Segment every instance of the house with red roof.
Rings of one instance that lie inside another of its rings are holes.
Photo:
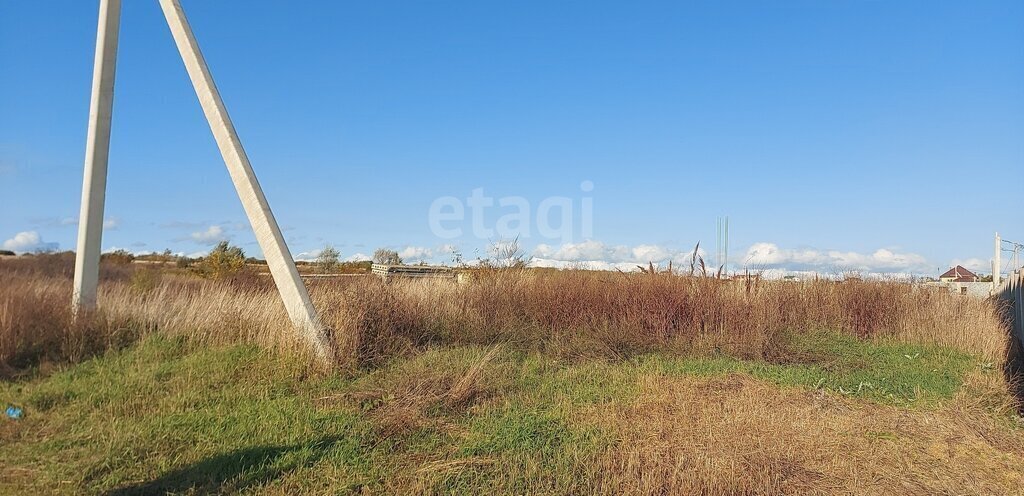
[[[955,282],[960,283],[979,282],[980,278],[976,274],[961,266],[962,265],[957,265],[941,275],[938,279],[942,282]]]

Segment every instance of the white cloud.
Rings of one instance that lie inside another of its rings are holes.
[[[191,233],[190,238],[198,244],[214,245],[229,238],[222,227],[218,225],[211,225],[204,231],[200,231]]]
[[[322,250],[317,249],[299,253],[295,257],[295,261],[315,261]],[[356,253],[346,257],[342,257],[340,260],[344,262],[357,262],[371,260],[372,257],[363,253]]]
[[[870,253],[860,253],[850,251],[807,249],[783,249],[773,243],[762,242],[751,245],[741,257],[732,259],[732,267],[743,267],[760,272],[764,277],[777,278],[792,275],[804,278],[819,274],[841,274],[845,272],[857,272],[866,277],[904,278],[914,274],[930,273],[934,270],[923,256],[913,253],[905,253],[883,248]],[[569,243],[557,246],[539,245],[534,249],[531,267],[574,268],[633,271],[652,262],[664,268],[670,260],[679,269],[688,268],[693,251],[689,249],[681,249],[651,244],[644,244],[633,246],[609,245],[593,239],[579,243]],[[708,262],[706,252],[702,249],[697,253]],[[717,270],[709,265],[707,270]]]
[[[54,251],[59,248],[59,244],[55,242],[44,242],[38,232],[34,231],[25,231],[17,233],[14,237],[3,242],[2,249],[9,250],[17,253]]]
[[[305,262],[315,261],[322,251],[323,250],[319,249],[302,252],[294,256],[296,261],[307,261]],[[346,257],[339,258],[343,262],[354,262],[367,261],[372,259],[372,256],[361,253],[356,253]]]
[[[611,257],[611,253],[603,243],[597,241],[589,240],[579,243],[568,243],[555,247],[549,245],[543,244],[538,245],[534,250],[534,256],[538,258],[562,261],[601,260]]]
[[[433,256],[433,250],[426,247],[408,246],[398,251],[399,257],[405,262],[416,262],[430,260]]]
[[[530,260],[529,267],[541,268],[574,269],[587,270],[610,271],[620,270],[624,272],[632,272],[640,270],[638,263],[624,262],[612,262],[596,260],[586,261],[572,261],[558,260],[534,257]]]
[[[372,259],[372,257],[363,253],[357,253],[343,259],[343,260],[347,262],[355,262],[368,261]]]
[[[634,246],[620,245],[610,245],[594,240],[589,240],[579,243],[567,243],[559,246],[539,245],[534,249],[530,263],[534,267],[558,268],[563,269],[567,268],[591,270],[620,270],[626,272],[637,271],[641,265],[645,267],[650,263],[665,268],[671,261],[677,269],[687,266],[693,255],[693,249],[681,249],[651,244],[643,244]],[[703,249],[698,249],[698,255],[704,257],[705,253]]]
[[[157,254],[158,252],[151,250],[134,250],[120,247],[116,246],[111,246],[107,248],[102,250],[102,254],[111,253],[117,251],[124,251],[130,253],[135,256],[141,256],[146,255]]]
[[[580,243],[568,243],[558,246],[552,246],[544,244],[538,245],[534,250],[533,255],[535,259],[553,262],[622,264],[629,265],[653,263],[666,263],[671,260],[677,263],[688,262],[693,254],[692,249],[678,249],[648,244],[633,246],[618,245],[612,246],[599,241],[588,240]],[[704,256],[704,252],[702,248],[697,255]]]
[[[992,273],[991,260],[984,260],[977,258],[969,258],[967,259],[955,259],[950,262],[949,267],[955,267],[956,265],[960,265],[974,272],[979,272]]]
[[[304,261],[308,262],[316,260],[322,250],[318,249],[299,253],[294,256],[294,260],[299,261]]]
[[[120,224],[119,219],[115,218],[107,218],[103,223],[103,230],[113,230],[118,228]]]
[[[820,250],[811,248],[797,249],[784,249],[773,243],[759,242],[749,247],[741,260],[737,260],[741,266],[757,269],[783,269],[791,271],[818,271],[827,272],[860,271],[871,273],[929,273],[933,270],[923,256],[913,253],[900,253],[884,248],[879,249],[870,254],[847,251],[829,250]]]

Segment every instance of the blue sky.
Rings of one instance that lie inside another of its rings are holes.
[[[1022,2],[322,2],[301,7],[266,1],[185,1],[183,5],[262,185],[295,255],[308,256],[329,242],[347,258],[385,245],[435,262],[449,260],[445,245],[457,245],[467,259],[483,253],[490,240],[473,234],[470,209],[464,222],[444,221],[464,232],[451,240],[432,231],[429,216],[435,200],[453,196],[466,204],[475,189],[496,201],[478,220],[490,228],[511,212],[496,199],[518,197],[531,209],[522,244],[543,266],[580,262],[610,265],[681,258],[698,240],[713,255],[716,216],[731,217],[731,267],[932,273],[957,261],[988,273],[993,231],[1024,242],[1019,194],[1024,178],[1024,10]],[[199,253],[223,237],[259,253],[156,1],[125,0],[122,17],[103,247]],[[97,13],[97,1],[0,2],[0,243],[17,250],[74,249]],[[539,222],[535,214],[553,197],[572,208],[571,222],[556,236],[540,236],[539,224],[560,225],[561,209]],[[583,219],[586,200],[593,204],[591,224]]]

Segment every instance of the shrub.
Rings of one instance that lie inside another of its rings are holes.
[[[101,261],[102,261],[116,265],[127,265],[132,263],[135,259],[135,255],[123,249],[119,249],[108,253],[101,254]]]
[[[208,255],[201,260],[197,266],[198,273],[204,277],[215,279],[223,279],[234,275],[243,270],[246,264],[246,258],[243,249],[236,246],[232,246],[226,241],[221,241]]]
[[[317,258],[316,265],[318,271],[327,274],[336,272],[339,267],[339,259],[340,253],[332,245],[327,245],[322,249]]]

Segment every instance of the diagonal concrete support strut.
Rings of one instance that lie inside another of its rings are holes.
[[[230,175],[254,232],[267,260],[269,268],[290,318],[321,360],[332,360],[334,355],[333,337],[321,324],[267,201],[253,171],[178,0],[161,0],[160,4]],[[100,7],[87,142],[72,305],[75,312],[94,308],[96,303],[113,96],[121,0],[100,0]]]
[[[279,228],[235,130],[196,40],[178,0],[160,0],[160,4],[196,93],[243,206],[266,260],[289,316],[295,325],[312,346],[319,358],[327,360],[333,358],[333,343],[329,332],[323,328]]]

